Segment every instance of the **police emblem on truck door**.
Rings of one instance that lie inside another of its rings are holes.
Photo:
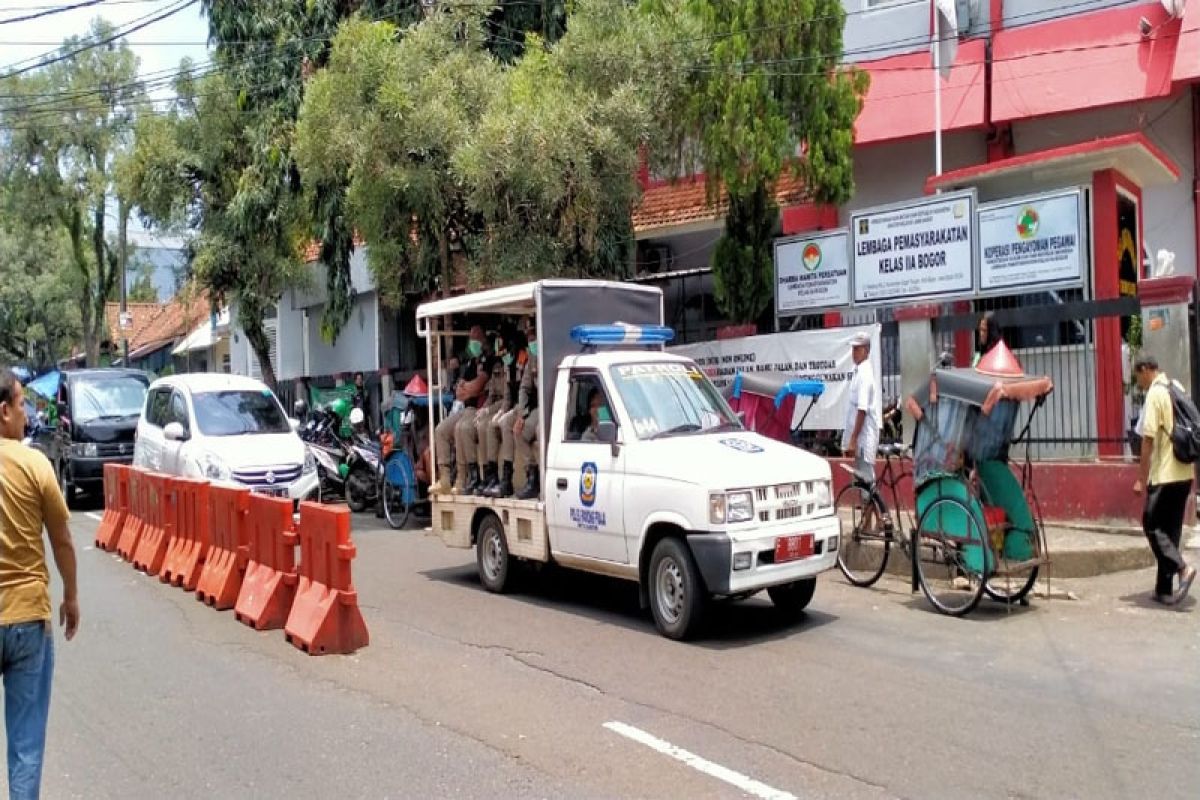
[[[586,462],[582,464],[580,478],[579,495],[582,505],[590,508],[595,504],[598,475],[598,470],[595,462]]]

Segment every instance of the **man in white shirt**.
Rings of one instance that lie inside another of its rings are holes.
[[[854,459],[854,473],[857,481],[866,488],[872,487],[876,481],[875,468],[881,424],[881,406],[878,388],[872,366],[869,360],[871,341],[867,333],[858,333],[851,339],[852,357],[856,367],[848,391],[846,415],[841,445],[844,454]],[[862,528],[872,531],[874,522],[874,505],[869,505],[864,511]]]

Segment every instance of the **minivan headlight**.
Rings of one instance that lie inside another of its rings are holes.
[[[747,490],[727,493],[710,493],[710,523],[715,524],[731,524],[750,521],[754,516],[753,500],[752,493]]]
[[[220,458],[214,454],[210,453],[206,453],[201,460],[201,467],[204,477],[211,480],[222,481],[229,481],[232,476],[232,472],[226,463]]]
[[[832,494],[830,482],[825,480],[815,481],[814,490],[814,501],[818,507],[825,508],[832,506]]]
[[[314,473],[317,467],[315,458],[311,451],[306,448],[305,451],[305,455],[303,465],[303,474],[309,474]]]

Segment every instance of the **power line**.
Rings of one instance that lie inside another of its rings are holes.
[[[179,0],[175,5],[160,13],[144,15],[136,19],[128,26],[123,29],[119,29],[109,36],[99,40],[90,41],[86,44],[71,51],[59,51],[57,55],[45,53],[6,65],[2,68],[9,71],[0,74],[0,78],[10,78],[63,61],[68,60],[91,49],[113,43],[128,35],[165,19],[195,4],[196,0]]]
[[[49,8],[20,16],[0,19],[0,25],[24,22],[101,4],[106,0],[85,0],[71,5]]]

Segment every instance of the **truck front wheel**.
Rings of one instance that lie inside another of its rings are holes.
[[[691,553],[684,543],[676,538],[665,538],[657,544],[652,554],[648,573],[650,605],[657,629],[666,637],[677,640],[686,639],[698,630],[709,600],[707,591]]]
[[[768,588],[768,594],[774,605],[780,612],[790,617],[798,616],[809,604],[814,594],[817,581],[815,577]]]
[[[511,563],[504,530],[502,525],[496,516],[489,514],[481,521],[477,534],[477,559],[480,578],[483,585],[489,592],[504,593],[509,586],[509,578]]]

